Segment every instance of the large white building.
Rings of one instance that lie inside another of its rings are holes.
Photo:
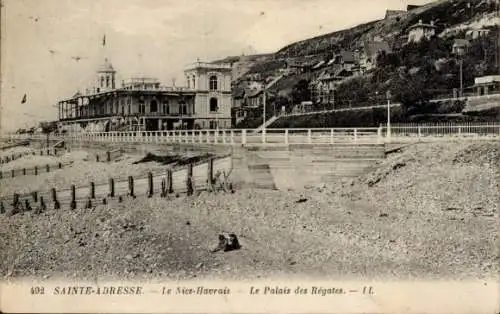
[[[116,71],[109,60],[105,59],[104,63],[98,68],[94,87],[91,91],[87,90],[84,94],[78,92],[72,97],[58,102],[58,118],[60,128],[70,129],[76,131],[152,130],[227,128],[231,128],[231,66],[226,64],[220,64],[196,62],[185,69],[186,85],[182,87],[172,86],[163,86],[158,79],[147,77],[134,77],[122,82],[121,87],[116,86]]]

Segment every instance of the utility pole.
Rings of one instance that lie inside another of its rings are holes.
[[[387,138],[390,142],[391,134],[390,117],[390,99],[391,95],[390,91],[387,91],[386,95],[387,99]]]
[[[263,128],[262,130],[263,142],[265,142],[266,130],[266,124],[265,126],[266,120],[266,91],[264,87],[263,92]]]
[[[462,97],[463,95],[463,58],[460,56],[459,55],[460,61],[459,59],[460,67],[460,86],[459,97]]]

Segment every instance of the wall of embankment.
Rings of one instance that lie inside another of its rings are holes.
[[[127,154],[143,155],[149,152],[157,154],[199,152],[206,152],[220,155],[232,153],[233,170],[231,174],[231,179],[235,187],[247,187],[273,189],[301,189],[305,186],[331,182],[343,177],[353,177],[361,175],[373,169],[377,161],[385,158],[385,149],[384,144],[339,144],[331,145],[311,144],[261,145],[249,146],[178,143],[159,144],[151,143],[120,143],[76,142],[71,144],[73,149],[111,149],[122,148]]]

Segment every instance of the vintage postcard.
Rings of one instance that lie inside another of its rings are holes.
[[[499,285],[500,75],[500,3],[496,0],[1,0],[0,215],[0,313],[496,313],[500,313]]]

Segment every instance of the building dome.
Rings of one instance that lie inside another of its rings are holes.
[[[104,63],[99,67],[98,72],[115,72],[115,71],[112,65],[107,58],[105,58]]]

